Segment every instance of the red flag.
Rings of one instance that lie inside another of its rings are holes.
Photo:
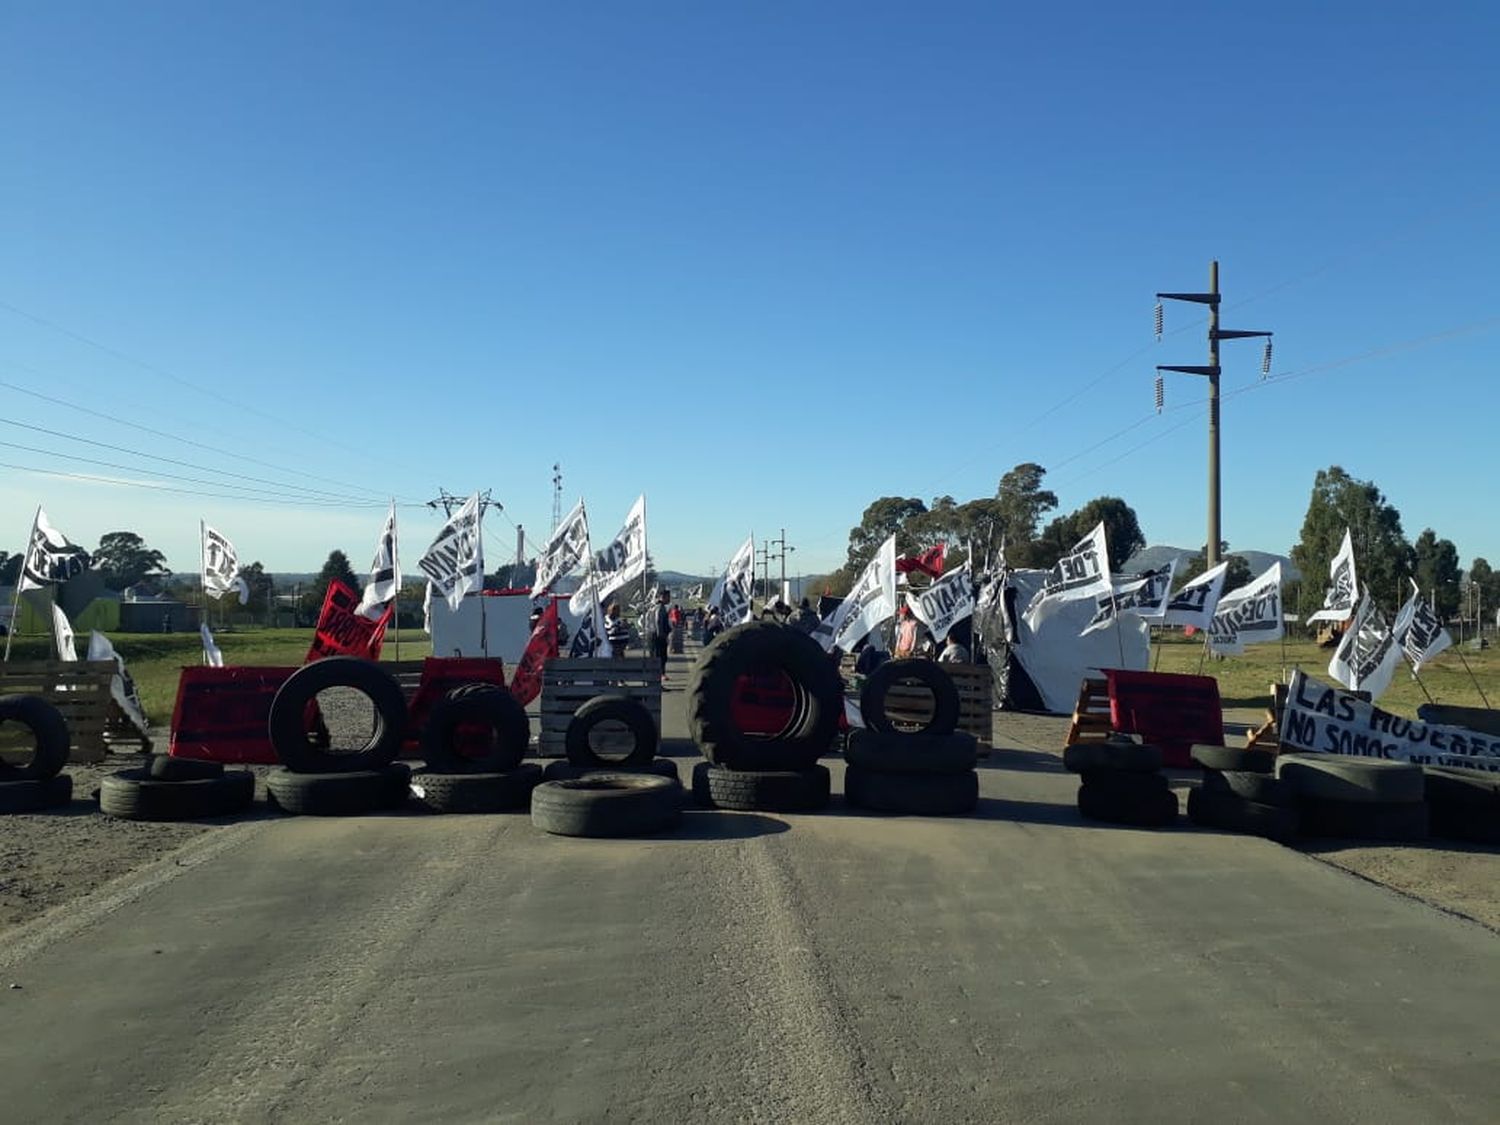
[[[337,579],[332,579],[329,584],[313,641],[304,662],[308,663],[332,655],[351,655],[375,661],[379,660],[386,629],[394,614],[394,604],[388,606],[378,619],[372,620],[358,613],[360,595]]]
[[[934,578],[941,577],[945,563],[946,543],[942,542],[914,557],[897,558],[896,567],[898,573],[909,573],[913,571],[920,571]]]
[[[558,629],[558,617],[555,599],[548,598],[546,607],[533,630],[531,636],[512,677],[511,693],[524,707],[541,693],[543,666],[547,660],[556,658],[559,654]]]

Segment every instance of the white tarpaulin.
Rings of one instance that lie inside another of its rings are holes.
[[[1026,608],[1025,617],[1033,628],[1059,607],[1072,601],[1087,600],[1092,618],[1096,598],[1111,593],[1111,576],[1104,525],[1102,520],[1090,534],[1081,540],[1048,571],[1043,585]]]
[[[1388,688],[1401,659],[1401,650],[1378,608],[1371,601],[1366,591],[1329,664],[1328,673],[1337,681],[1351,690],[1369,692],[1372,700],[1377,699]]]
[[[1471,730],[1410,719],[1387,712],[1342,689],[1326,685],[1307,676],[1300,669],[1293,672],[1280,727],[1282,748],[1486,770],[1500,772],[1500,738]]]
[[[969,565],[966,561],[959,569],[950,572],[921,591],[907,590],[906,602],[914,617],[927,626],[935,641],[942,642],[954,625],[972,615],[975,605],[973,584]]]
[[[725,574],[715,584],[709,596],[707,606],[719,608],[721,619],[725,627],[741,624],[751,619],[752,611],[752,588],[754,553],[753,534],[741,547],[730,562]]]
[[[1159,620],[1165,612],[1167,594],[1170,589],[1176,562],[1162,570],[1135,577],[1112,581],[1112,594],[1096,599],[1096,612],[1084,632],[1090,632],[1107,627],[1117,614],[1128,611],[1144,619]]]
[[[402,581],[397,544],[396,508],[393,500],[389,513],[382,530],[371,566],[369,579],[364,589],[358,612],[369,619],[378,621],[383,614],[387,605],[396,598]]]
[[[1188,582],[1168,600],[1162,624],[1188,626],[1200,629],[1207,629],[1219,602],[1228,566],[1225,560]]]
[[[1433,607],[1420,599],[1418,588],[1413,581],[1411,596],[1398,613],[1393,632],[1396,640],[1412,664],[1414,673],[1419,672],[1422,664],[1452,645],[1452,637],[1442,625]]]
[[[1284,619],[1280,592],[1281,578],[1281,565],[1279,561],[1246,585],[1221,598],[1208,627],[1208,641],[1211,651],[1221,655],[1241,655],[1246,645],[1280,640],[1284,634]]]
[[[580,500],[553,532],[547,541],[537,562],[537,569],[531,592],[535,598],[547,592],[558,579],[568,574],[589,553],[589,530],[583,499]]]
[[[595,554],[592,569],[574,595],[569,607],[573,614],[583,616],[590,602],[606,603],[612,593],[631,582],[642,578],[646,570],[646,541],[645,498],[642,494],[631,508],[623,527],[605,548]]]
[[[1340,548],[1330,565],[1330,585],[1325,595],[1323,607],[1308,617],[1308,622],[1327,621],[1339,622],[1348,620],[1355,609],[1357,596],[1357,579],[1350,531],[1347,527]]]
[[[466,595],[483,589],[483,551],[481,525],[480,494],[476,492],[448,519],[418,564],[430,583],[446,601],[450,609],[456,611]]]
[[[864,569],[850,592],[812,634],[827,652],[837,647],[846,653],[875,627],[896,614],[896,558],[895,535],[884,542]]]

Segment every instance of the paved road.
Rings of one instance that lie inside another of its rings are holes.
[[[0,1079],[5,1121],[1023,1122],[1492,1122],[1500,1119],[1500,963],[1494,934],[1265,842],[1186,830],[1158,833],[1083,826],[1071,810],[1073,783],[1050,755],[1012,750],[984,769],[981,816],[955,821],[693,812],[680,835],[653,841],[575,841],[535,833],[525,816],[262,821],[211,834],[205,844],[23,932],[0,956],[0,1011]],[[668,730],[681,729],[680,692],[666,706]]]

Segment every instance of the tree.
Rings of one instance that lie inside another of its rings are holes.
[[[0,586],[16,586],[18,582],[23,557],[22,553],[10,553],[0,550]]]
[[[1500,573],[1495,572],[1484,557],[1475,557],[1465,578],[1463,589],[1463,597],[1467,600],[1462,604],[1469,605],[1481,604],[1492,607],[1500,607]]]
[[[337,579],[357,592],[363,589],[345,553],[337,548],[330,553],[313,585],[302,597],[302,611],[311,615],[315,619],[320,614],[329,584],[332,580]]]
[[[1434,597],[1439,618],[1445,621],[1457,612],[1460,602],[1460,572],[1456,547],[1450,540],[1437,538],[1434,531],[1429,528],[1423,530],[1413,545],[1414,577],[1423,594]]]
[[[1350,531],[1359,579],[1376,600],[1404,599],[1403,581],[1413,570],[1413,551],[1402,530],[1400,515],[1373,482],[1358,480],[1337,465],[1317,472],[1298,544],[1292,548],[1291,557],[1304,576],[1297,609],[1304,617],[1321,607],[1330,563],[1337,553],[1346,527]]]
[[[172,572],[166,565],[166,559],[162,552],[148,548],[140,536],[132,532],[117,531],[104,534],[93,556],[93,565],[101,574],[108,589],[120,591],[149,580],[171,578]]]
[[[1254,576],[1251,571],[1250,564],[1243,555],[1229,554],[1227,541],[1221,541],[1220,554],[1221,561],[1228,562],[1221,594],[1226,594],[1247,584]],[[1207,568],[1207,553],[1206,548],[1190,559],[1185,569],[1177,573],[1174,578],[1174,592],[1191,580],[1202,574]]]
[[[1072,513],[1052,520],[1043,531],[1036,545],[1035,565],[1049,567],[1092,531],[1097,524],[1103,521],[1112,570],[1118,571],[1129,558],[1146,544],[1134,509],[1118,497],[1098,497]]]
[[[244,609],[254,617],[266,616],[271,606],[274,595],[274,581],[265,571],[261,561],[256,561],[241,569],[240,575],[245,581],[249,590],[249,598]]]
[[[898,555],[908,553],[914,549],[918,541],[908,524],[927,513],[926,505],[918,498],[882,497],[872,502],[864,511],[860,524],[850,531],[845,570],[851,577],[858,574],[874,555],[882,543],[893,534],[897,535],[896,547]]]
[[[1032,546],[1037,538],[1037,526],[1042,516],[1057,506],[1056,494],[1040,487],[1047,471],[1039,464],[1027,462],[1016,465],[1001,477],[998,484],[993,512],[997,518],[1006,543],[1008,562],[1014,566],[1038,565],[1039,560],[1032,557]]]

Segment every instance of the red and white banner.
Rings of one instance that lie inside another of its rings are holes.
[[[542,614],[533,630],[525,650],[512,676],[510,692],[524,707],[540,694],[544,667],[546,660],[557,658],[559,653],[558,630],[558,614],[555,600],[549,598]]]
[[[344,655],[360,657],[374,661],[379,661],[385,633],[394,612],[394,605],[387,606],[379,618],[372,620],[360,612],[360,595],[339,580],[332,578],[328,587],[314,638],[304,662],[309,663],[327,656]]]

